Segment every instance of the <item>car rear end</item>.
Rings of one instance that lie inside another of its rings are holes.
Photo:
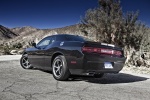
[[[123,50],[120,48],[116,47],[113,45],[97,43],[98,42],[86,42],[82,48],[82,52],[84,56],[83,59],[83,66],[82,73],[84,74],[88,74],[105,73],[117,73],[123,68],[126,58],[124,56]]]

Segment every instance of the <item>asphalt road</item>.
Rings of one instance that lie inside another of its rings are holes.
[[[126,73],[122,72],[118,74],[109,74],[105,76],[101,79],[97,79],[92,77],[84,77],[78,76],[74,79],[73,80],[71,79],[67,81],[57,81],[55,80],[50,72],[46,72],[39,70],[36,69],[32,70],[28,70],[22,69],[19,63],[19,56],[18,58],[16,57],[15,61],[9,57],[4,58],[8,60],[1,60],[4,57],[0,57],[0,96],[0,100],[150,100],[150,75],[139,75]]]

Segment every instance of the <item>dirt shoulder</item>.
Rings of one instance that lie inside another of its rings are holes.
[[[126,72],[130,72],[140,74],[150,74],[150,68],[144,67],[145,66],[139,67],[134,66],[128,67],[129,66],[124,66],[124,67],[122,71]]]

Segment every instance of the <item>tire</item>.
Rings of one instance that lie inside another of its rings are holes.
[[[94,78],[102,78],[104,75],[104,73],[97,73],[99,74],[94,74]]]
[[[33,68],[28,60],[28,56],[29,55],[26,54],[22,55],[22,56],[20,60],[20,63],[22,67],[22,68],[27,69],[32,69]]]
[[[62,81],[64,81],[68,79],[70,75],[70,71],[69,71],[65,57],[61,55],[57,56],[53,61],[52,66],[53,77],[57,80]]]

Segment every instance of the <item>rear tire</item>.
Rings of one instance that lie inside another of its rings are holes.
[[[53,76],[56,80],[63,81],[67,80],[69,78],[70,74],[69,68],[68,68],[66,60],[64,56],[60,55],[58,56],[53,60],[52,67]]]
[[[32,69],[33,68],[30,63],[28,59],[28,55],[26,54],[22,55],[22,56],[20,60],[20,63],[22,67],[22,68],[27,69]]]

